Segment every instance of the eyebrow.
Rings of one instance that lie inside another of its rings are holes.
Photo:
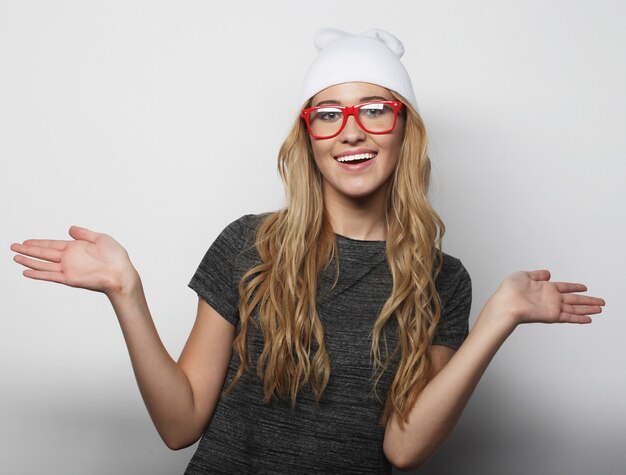
[[[375,100],[392,100],[394,99],[390,99],[383,96],[368,96],[360,98],[359,103],[362,103]],[[314,107],[318,107],[322,105],[328,104],[335,105],[340,105],[341,103],[342,102],[332,99],[328,100],[326,100],[318,102]]]

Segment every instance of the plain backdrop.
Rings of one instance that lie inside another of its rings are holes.
[[[420,474],[529,474],[610,475],[624,473],[626,465],[625,287],[626,123],[626,6],[622,1],[327,1],[218,2],[191,1],[0,1],[0,15],[0,472],[10,474],[182,474],[195,447],[173,453],[161,442],[142,403],[116,317],[104,295],[24,278],[8,246],[29,238],[70,239],[66,231],[73,223],[112,235],[125,246],[142,277],[153,318],[169,351],[177,359],[195,318],[197,295],[186,286],[208,246],[227,224],[242,215],[277,209],[283,205],[283,190],[275,166],[277,150],[298,113],[300,80],[314,57],[313,34],[322,25],[358,33],[374,27],[388,29],[406,44],[404,57],[429,134],[433,173],[431,199],[447,224],[443,250],[462,259],[474,279],[472,322],[503,277],[519,269],[549,268],[555,279],[587,282],[591,294],[606,298],[605,312],[588,326],[530,325],[518,328],[496,355],[451,437]]]

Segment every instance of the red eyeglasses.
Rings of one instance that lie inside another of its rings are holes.
[[[314,139],[328,139],[339,135],[345,126],[349,116],[354,116],[357,123],[365,132],[372,134],[386,134],[391,132],[396,124],[398,112],[404,110],[404,103],[397,101],[373,101],[351,106],[325,105],[303,109],[300,116],[305,120],[310,134]]]

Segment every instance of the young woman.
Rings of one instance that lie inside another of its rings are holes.
[[[155,329],[138,275],[123,247],[107,235],[73,226],[69,231],[73,241],[31,240],[11,246],[27,277],[103,292],[109,297],[124,334],[141,394],[158,432],[170,449],[183,448],[203,437],[186,472],[377,473],[418,466],[428,459],[451,431],[491,358],[518,324],[529,322],[589,323],[605,301],[575,293],[587,290],[583,284],[549,282],[549,271],[518,272],[505,279],[483,308],[470,334],[467,329],[471,298],[470,277],[459,260],[440,251],[444,225],[427,200],[430,166],[426,151],[426,137],[408,74],[399,60],[404,50],[399,40],[383,30],[371,30],[358,36],[326,28],[315,36],[319,54],[306,76],[302,96],[303,109],[279,153],[279,169],[287,190],[287,207],[271,214],[245,216],[231,223],[210,247],[189,285],[199,295],[196,321],[178,363],[169,356]]]

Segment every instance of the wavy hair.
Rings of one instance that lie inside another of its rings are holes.
[[[324,212],[321,174],[315,165],[309,135],[304,122],[298,118],[281,148],[278,157],[278,169],[286,189],[287,207],[267,216],[257,230],[256,245],[262,261],[244,274],[239,284],[240,304],[240,331],[233,342],[240,361],[238,369],[227,391],[235,385],[252,363],[248,342],[251,325],[259,325],[264,337],[264,346],[256,365],[258,376],[263,382],[265,402],[275,397],[289,398],[294,407],[300,390],[307,384],[317,399],[321,398],[330,376],[330,359],[324,343],[324,331],[316,306],[318,274],[336,257],[336,239]],[[393,281],[393,288],[372,329],[373,389],[393,362],[397,367],[385,400],[381,423],[385,424],[394,413],[404,422],[414,402],[427,382],[432,365],[428,352],[441,312],[441,304],[435,286],[435,278],[441,267],[441,239],[445,230],[444,224],[427,199],[430,175],[430,162],[427,155],[426,132],[419,114],[399,95],[392,92],[394,97],[406,104],[404,133],[398,163],[388,188],[386,215],[387,225],[386,254]],[[391,320],[397,321],[398,345],[389,351],[386,344],[385,329]],[[258,306],[258,323],[251,315]]]

